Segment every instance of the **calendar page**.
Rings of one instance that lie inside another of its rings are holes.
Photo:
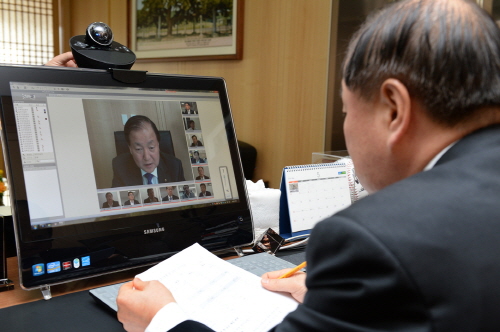
[[[295,232],[312,229],[316,223],[326,218],[347,207],[351,204],[351,198],[346,165],[342,163],[331,163],[327,164],[318,164],[286,167],[284,171],[288,205],[292,233]]]

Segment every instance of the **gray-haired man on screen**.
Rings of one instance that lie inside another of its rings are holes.
[[[122,154],[114,158],[112,162],[113,174],[112,187],[118,187],[176,182],[185,180],[181,161],[172,155],[164,153],[160,151],[160,135],[155,123],[145,116],[137,115],[129,118],[125,125],[124,130],[125,137],[129,148],[129,153]]]

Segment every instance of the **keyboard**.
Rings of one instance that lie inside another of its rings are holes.
[[[294,268],[296,265],[268,253],[259,253],[233,259],[226,261],[260,277],[265,273],[271,271],[279,270],[287,268]],[[116,302],[116,299],[119,289],[124,282],[112,285],[96,288],[89,291],[90,294],[98,303],[103,304],[116,312],[118,310]]]

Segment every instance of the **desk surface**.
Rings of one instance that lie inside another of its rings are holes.
[[[81,291],[116,283],[127,281],[133,279],[134,276],[150,267],[143,267],[106,275],[98,277],[80,280],[58,285],[51,286],[51,292],[53,297]],[[7,259],[7,274],[9,279],[13,281],[14,285],[14,290],[0,292],[0,308],[4,308],[20,304],[41,300],[43,300],[42,292],[38,289],[27,291],[22,289],[19,282],[19,274],[18,270],[17,257],[12,257]]]
[[[52,299],[45,301],[40,290],[24,291],[19,285],[19,280],[17,268],[17,257],[8,258],[8,276],[14,283],[16,289],[0,293],[0,325],[2,331],[14,331],[18,332],[27,331],[60,331],[85,332],[89,331],[96,332],[124,331],[122,325],[116,318],[116,313],[99,305],[89,294],[87,290],[98,287],[130,280],[136,275],[150,267],[144,267],[88,279],[81,280],[59,285],[51,286]],[[305,258],[304,250],[290,250],[278,253],[279,257],[295,264],[300,264]],[[226,257],[233,258],[238,256]]]

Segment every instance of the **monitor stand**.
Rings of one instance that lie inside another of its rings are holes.
[[[44,300],[50,300],[52,297],[50,287],[49,285],[42,285],[40,289],[42,293]]]

